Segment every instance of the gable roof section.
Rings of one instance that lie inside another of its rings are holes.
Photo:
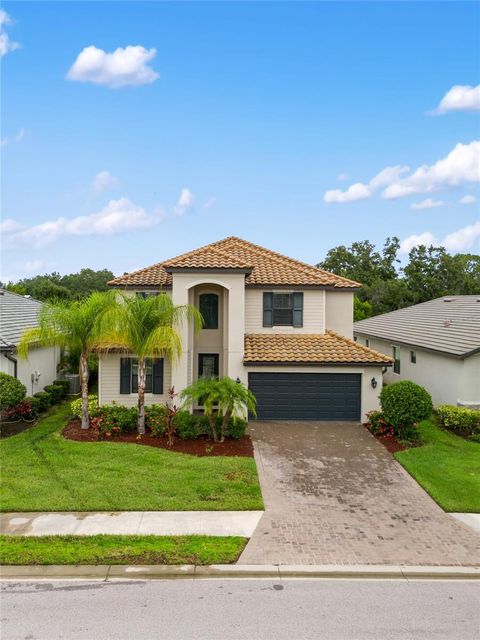
[[[361,286],[358,282],[336,275],[254,244],[236,237],[229,237],[174,258],[116,278],[108,283],[113,286],[151,286],[168,287],[172,285],[171,269],[197,269],[201,270],[216,269],[237,269],[251,272],[246,275],[246,286],[311,286],[355,289]]]
[[[354,323],[354,332],[390,341],[410,345],[459,357],[464,357],[480,350],[480,295],[467,295],[465,296],[447,296],[363,320]]]
[[[32,328],[38,326],[38,316],[42,303],[33,299],[1,289],[0,292],[0,350],[10,349],[18,344],[21,336],[26,329]]]
[[[324,334],[246,334],[245,339],[245,347],[244,364],[295,364],[318,365],[349,365],[353,364],[376,365],[387,366],[392,364],[392,358],[368,348],[332,331],[328,331]]]

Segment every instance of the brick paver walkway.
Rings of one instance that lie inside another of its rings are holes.
[[[259,422],[251,423],[266,511],[239,561],[243,564],[345,564],[480,565],[480,535],[444,512],[373,437],[361,425],[352,423],[302,422]]]

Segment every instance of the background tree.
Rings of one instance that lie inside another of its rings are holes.
[[[87,429],[89,425],[88,402],[88,388],[89,374],[88,359],[95,344],[102,338],[102,331],[108,330],[105,321],[108,311],[112,309],[115,303],[115,292],[96,292],[80,301],[59,301],[42,305],[38,319],[38,327],[27,330],[23,335],[18,347],[19,355],[26,358],[31,345],[52,346],[57,346],[67,351],[80,352],[80,362],[79,371],[81,387],[82,407],[82,429]]]
[[[181,338],[178,329],[183,322],[193,321],[195,328],[199,329],[202,325],[202,318],[198,310],[190,305],[174,305],[170,296],[162,294],[145,298],[140,296],[128,296],[119,294],[116,307],[110,310],[104,331],[95,346],[97,351],[122,350],[134,354],[138,359],[138,434],[145,434],[145,406],[146,362],[147,358],[167,357],[172,361],[178,360],[182,352]]]

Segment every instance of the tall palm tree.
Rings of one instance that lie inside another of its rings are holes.
[[[224,442],[226,432],[230,418],[238,416],[244,417],[247,412],[256,414],[256,399],[252,392],[241,382],[227,376],[219,378],[200,378],[181,392],[180,397],[190,404],[197,402],[203,405],[204,413],[208,418],[214,442]],[[216,414],[222,417],[220,428],[220,438],[217,429]]]
[[[174,305],[170,296],[163,294],[148,297],[136,296],[127,296],[120,293],[115,310],[110,311],[106,324],[107,330],[103,332],[101,338],[95,346],[97,351],[105,351],[118,350],[133,353],[138,359],[138,434],[145,434],[145,406],[146,358],[165,357],[175,362],[180,356],[182,351],[181,337],[178,329],[183,322],[192,320],[196,330],[202,327],[202,316],[196,308],[190,305]]]
[[[22,335],[18,348],[19,356],[27,358],[30,347],[34,345],[47,346],[57,346],[73,353],[79,353],[79,371],[81,387],[82,407],[82,429],[89,429],[88,398],[88,382],[89,378],[88,359],[106,326],[105,321],[109,314],[107,312],[115,306],[115,292],[111,292],[94,292],[84,299],[75,301],[59,301],[43,304],[38,317],[38,326],[28,330]]]

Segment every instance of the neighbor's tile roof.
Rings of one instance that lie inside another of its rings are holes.
[[[36,300],[0,288],[0,349],[17,345],[23,332],[27,329],[38,326],[38,316],[42,303]]]
[[[363,320],[354,323],[354,332],[365,335],[387,340],[391,343],[400,343],[462,357],[480,351],[480,295],[453,295],[446,296]]]
[[[329,286],[340,288],[356,288],[360,286],[358,282],[336,275],[254,244],[236,237],[229,237],[177,257],[116,278],[108,283],[115,286],[172,286],[172,277],[168,270],[172,268],[189,268],[196,269],[225,268],[252,269],[246,277],[246,285]]]
[[[262,363],[281,364],[287,363],[310,364],[375,364],[388,365],[392,363],[392,358],[368,348],[332,331],[328,331],[324,334],[246,334],[245,339],[245,345],[244,364]]]

